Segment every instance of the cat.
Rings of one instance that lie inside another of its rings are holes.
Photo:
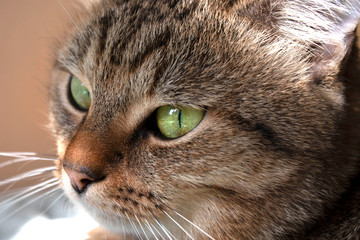
[[[360,2],[356,0],[345,1],[335,0],[221,0],[217,1],[191,0],[180,1],[100,0],[91,3],[59,46],[54,65],[54,76],[51,87],[50,108],[51,128],[56,138],[58,148],[57,175],[65,192],[69,198],[89,212],[104,228],[95,230],[93,239],[117,238],[122,239],[360,239],[359,90],[359,43],[354,33],[360,19]]]

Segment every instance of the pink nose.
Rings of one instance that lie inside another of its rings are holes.
[[[68,167],[64,166],[64,169],[70,179],[72,187],[79,193],[83,193],[87,186],[94,182],[96,180],[85,173],[74,170]]]

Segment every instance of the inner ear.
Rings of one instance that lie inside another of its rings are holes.
[[[324,79],[336,79],[340,71],[342,65],[351,51],[354,40],[355,30],[360,20],[360,0],[334,1],[329,0],[309,1],[309,5],[300,0],[288,0],[284,2],[277,18],[277,22],[280,30],[284,35],[308,48],[309,52],[309,59],[312,66],[311,70],[315,80],[320,82]]]
[[[316,43],[310,46],[310,60],[312,64],[312,68],[311,69],[314,81],[319,84],[323,82],[321,81],[329,76],[335,76],[339,74],[349,55],[350,54],[355,37],[355,29],[354,31],[345,35],[340,39],[329,39],[329,41],[325,43]]]

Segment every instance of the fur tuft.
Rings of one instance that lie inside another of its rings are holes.
[[[286,36],[309,45],[317,44],[322,45],[331,42],[342,42],[346,36],[353,33],[360,19],[360,1],[356,0],[306,0],[304,4],[304,0],[294,0],[292,1],[287,1],[278,19],[280,23],[280,29]]]

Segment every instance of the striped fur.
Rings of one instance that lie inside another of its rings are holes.
[[[194,0],[178,1],[102,0],[94,3],[74,23],[73,28],[60,46],[55,62],[50,109],[52,128],[58,142],[59,172],[65,191],[70,198],[81,205],[106,228],[120,236],[156,239],[172,234],[179,239],[231,239],[359,239],[360,218],[359,191],[359,103],[359,51],[354,32],[360,18],[360,1],[318,0],[230,0],[216,1]],[[160,137],[153,120],[154,110],[163,105],[189,106],[206,110],[206,116],[195,129],[178,139],[168,140]],[[76,110],[68,99],[69,74],[77,76],[89,89],[93,104],[87,113]],[[83,193],[78,194],[72,187],[63,166],[94,176],[96,180]]]

